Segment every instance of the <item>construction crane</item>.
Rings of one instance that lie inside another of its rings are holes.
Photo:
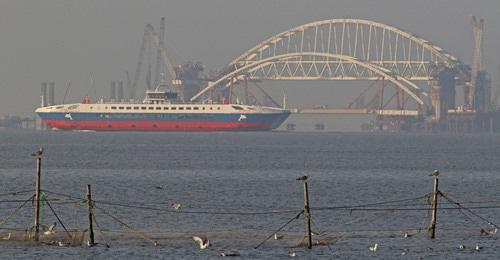
[[[150,31],[147,26],[152,26],[148,24],[145,29],[144,32],[143,38],[142,38],[140,50],[135,72],[132,86],[129,90],[129,94],[131,99],[135,99],[135,94],[137,87],[141,70],[147,42],[149,37]]]
[[[470,87],[468,91],[467,104],[469,108],[474,109],[474,100],[476,93],[477,86],[478,80],[478,75],[480,71],[483,71],[483,37],[484,23],[484,19],[477,20],[475,16],[472,16],[472,21],[471,21],[473,28],[474,44],[473,57],[471,71],[471,78]]]
[[[160,39],[160,37],[156,32],[153,26],[149,24],[146,27],[149,32],[151,35],[154,41],[153,41],[156,47],[160,51],[161,57],[163,61],[163,65],[167,71],[170,76],[172,81],[176,80],[176,75],[172,65],[168,57],[167,56],[166,49],[163,45],[162,47],[162,42]]]
[[[162,49],[164,49],[164,41],[165,35],[164,37],[165,31],[165,17],[162,17],[161,19],[159,37],[157,49],[156,64],[154,78],[154,82],[155,86],[159,85],[160,81],[160,73],[164,71],[163,70],[161,62],[162,58]]]
[[[492,108],[496,110],[497,109],[499,108],[498,97],[499,99],[500,91],[500,63],[498,66],[497,73],[497,77],[496,88],[494,94],[494,96],[492,102]]]

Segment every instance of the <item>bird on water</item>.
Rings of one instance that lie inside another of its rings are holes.
[[[236,251],[221,251],[219,255],[223,257],[238,256],[240,256],[240,253]]]
[[[209,241],[206,237],[204,238],[203,239],[197,236],[192,236],[192,239],[199,244],[200,249],[204,249],[208,247],[210,247],[210,239]]]

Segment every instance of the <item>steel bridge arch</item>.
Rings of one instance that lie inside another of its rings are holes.
[[[310,52],[329,53],[348,56],[384,67],[396,74],[409,80],[430,80],[436,68],[442,66],[450,68],[460,68],[462,64],[460,60],[447,52],[442,48],[420,37],[392,26],[368,20],[358,19],[331,19],[308,23],[283,32],[271,37],[245,52],[226,66],[222,73],[228,73],[248,64],[273,56],[295,52]],[[320,61],[316,64],[325,63],[330,61]]]
[[[193,101],[197,99],[209,90],[224,82],[229,80],[233,82],[233,78],[237,78],[251,72],[265,67],[278,61],[285,61],[291,59],[299,59],[305,56],[320,58],[329,58],[350,63],[364,68],[387,80],[391,82],[406,93],[420,105],[425,106],[425,104],[418,94],[423,92],[419,87],[407,79],[401,78],[397,78],[391,75],[391,71],[378,65],[365,62],[349,56],[327,53],[302,52],[300,53],[288,53],[270,57],[251,63],[249,63],[234,70],[224,75],[213,82],[209,82],[207,86],[189,100]]]

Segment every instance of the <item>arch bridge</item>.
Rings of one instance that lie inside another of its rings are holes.
[[[357,80],[382,81],[381,87],[374,98],[380,111],[388,106],[394,106],[401,111],[412,105],[418,111],[433,110],[436,120],[446,109],[455,107],[455,82],[458,75],[468,75],[468,69],[460,60],[435,44],[421,37],[391,26],[373,21],[357,19],[331,19],[304,24],[273,36],[261,42],[232,61],[225,67],[215,80],[210,82],[199,92],[192,97],[191,101],[197,100],[218,89],[227,89],[239,82],[269,80],[335,80],[350,81]],[[384,94],[384,87],[388,84],[392,84],[394,93],[391,98],[387,88]],[[422,87],[419,82],[428,83],[428,88]],[[366,94],[365,89],[357,99]],[[384,97],[391,99],[383,101]],[[397,102],[390,101],[396,98]]]

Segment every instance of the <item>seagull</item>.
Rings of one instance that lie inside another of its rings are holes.
[[[295,179],[298,180],[302,180],[303,181],[307,180],[307,176],[302,176]]]
[[[44,150],[41,146],[39,149],[39,150],[36,151],[31,154],[31,156],[38,157],[42,155]]]
[[[405,232],[404,234],[404,238],[408,238],[412,236],[413,235],[408,234],[408,232]]]
[[[2,237],[3,240],[10,240],[12,234],[11,233],[10,231],[7,235],[7,236]]]
[[[283,235],[279,235],[276,233],[274,233],[274,237],[273,235],[274,240],[279,240],[283,238]]]
[[[439,173],[439,171],[438,170],[434,170],[429,176],[431,176],[438,177]]]
[[[96,245],[97,245],[97,243],[93,243],[89,240],[87,240],[87,245],[88,247],[92,247]]]
[[[480,251],[481,249],[481,248],[476,242],[476,245],[474,249],[476,251]]]
[[[54,223],[43,229],[44,233],[44,235],[51,235],[55,233],[55,231],[54,230],[57,224],[57,222],[54,222]]]
[[[488,232],[488,233],[494,235],[492,234],[496,234],[498,230],[496,225],[495,225],[491,223],[488,224],[490,225],[492,229],[489,231]]]
[[[297,255],[295,251],[289,251],[288,254],[289,257],[296,257]]]
[[[239,121],[241,121],[247,119],[246,115],[241,114],[238,120]]]
[[[172,203],[171,206],[176,210],[180,210],[182,206],[180,203]]]
[[[376,243],[372,245],[371,245],[368,247],[369,251],[374,252],[376,252],[378,247],[378,244]]]
[[[228,252],[221,251],[219,255],[223,257],[230,256],[240,256],[240,253],[236,251],[226,251]]]
[[[458,248],[460,250],[464,250],[465,248],[466,247],[462,244],[460,244]]]
[[[198,243],[200,248],[200,249],[204,249],[208,247],[210,247],[210,240],[206,239],[207,238],[203,239],[197,236],[192,236],[192,239]]]
[[[64,243],[61,241],[57,241],[57,244],[62,247],[64,246],[68,246],[71,244],[69,243]]]
[[[410,251],[409,250],[405,248],[405,249],[402,250],[401,255],[403,256],[408,255],[406,254]]]

